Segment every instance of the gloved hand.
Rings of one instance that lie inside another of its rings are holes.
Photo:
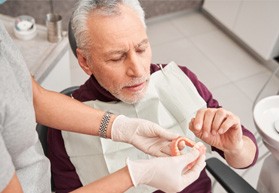
[[[171,157],[163,157],[155,158],[148,160],[143,160],[133,161],[128,159],[127,164],[132,181],[135,187],[140,184],[145,184],[161,190],[168,193],[175,192],[179,192],[192,183],[197,180],[202,170],[205,166],[205,154],[200,155],[200,152],[196,149],[192,149],[190,152],[183,155]],[[194,163],[190,169],[186,167],[194,161],[196,160],[195,165]]]
[[[173,139],[177,138],[178,134],[172,133],[162,128],[158,125],[152,122],[143,119],[133,118],[129,118],[123,115],[117,116],[112,124],[111,133],[111,139],[114,141],[125,142],[133,145],[137,148],[146,153],[155,156],[166,156],[170,155],[170,150],[169,145]]]

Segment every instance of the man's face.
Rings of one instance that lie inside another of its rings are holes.
[[[117,98],[126,103],[136,103],[143,97],[147,89],[148,83],[150,76],[151,51],[145,28],[143,24],[135,12],[126,6],[121,6],[122,14],[117,16],[101,16],[93,14],[89,16],[88,24],[93,44],[90,50],[91,60],[87,60],[88,65],[92,74],[93,74],[101,86],[107,90]]]

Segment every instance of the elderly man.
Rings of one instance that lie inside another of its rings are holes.
[[[77,55],[80,66],[90,77],[78,90],[73,93],[73,97],[96,109],[109,110],[115,114],[123,114],[127,116],[146,119],[157,123],[167,129],[196,141],[200,140],[211,146],[208,150],[215,150],[226,159],[227,163],[236,168],[245,168],[255,164],[258,154],[258,150],[254,135],[241,125],[239,118],[232,113],[220,107],[210,92],[189,69],[177,65],[173,62],[166,65],[151,64],[151,51],[144,21],[144,13],[138,1],[134,0],[115,0],[107,1],[81,0],[72,18],[73,29],[77,43]],[[87,184],[117,170],[124,165],[127,157],[131,159],[148,158],[148,156],[130,145],[72,133],[53,130],[49,134],[49,140],[53,141],[49,150],[55,184],[59,192],[65,192]],[[181,192],[211,192],[211,182],[204,169],[199,178]],[[139,186],[129,191],[134,192],[161,192],[146,186]],[[126,127],[127,134],[130,128]],[[129,140],[133,140],[132,134]]]

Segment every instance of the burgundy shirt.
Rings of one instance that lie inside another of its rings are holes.
[[[74,190],[82,186],[81,182],[76,172],[75,168],[71,162],[65,148],[63,139],[60,130],[53,129],[49,129],[48,134],[48,156],[51,162],[51,166],[52,176],[54,181],[55,189],[56,193],[66,193]],[[106,102],[113,101],[119,101],[107,91],[99,85],[95,78],[92,75],[80,88],[73,93],[73,97],[78,100],[82,102],[93,100],[98,100]],[[221,107],[218,103],[212,96],[211,92],[207,89],[205,85],[198,80],[195,74],[185,67],[183,66],[179,66],[181,69],[189,78],[195,86],[197,90],[200,95],[205,101],[207,103],[207,107],[213,108],[217,108]],[[211,193],[211,182],[204,169],[197,180],[180,192],[182,193]],[[255,164],[258,157],[258,149],[257,145],[256,140],[252,133],[242,126],[243,134],[251,139],[255,144],[257,148],[256,154],[253,162],[251,166]],[[161,69],[159,66],[151,63],[151,74]],[[213,147],[212,148],[213,151],[217,151],[221,156],[224,156],[222,151]],[[156,193],[161,193],[163,192],[157,189]]]

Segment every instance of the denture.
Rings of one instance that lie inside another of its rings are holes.
[[[185,145],[190,147],[195,148],[199,150],[201,154],[205,154],[206,150],[206,148],[203,144],[198,142],[199,143],[196,143],[193,141],[185,137],[179,137],[173,140],[172,141],[170,145],[171,151],[171,156],[176,156],[181,155],[181,153],[179,149],[179,145],[181,142],[185,142]]]
[[[201,155],[205,154],[206,150],[206,149],[205,145],[201,142],[199,142],[195,143],[195,142],[185,137],[179,137],[173,140],[172,141],[170,145],[171,152],[171,156],[176,156],[181,155],[181,153],[179,149],[179,143],[184,142],[185,142],[185,145],[190,147],[198,149]],[[196,161],[196,160],[187,165],[187,169],[190,169],[195,165]]]

